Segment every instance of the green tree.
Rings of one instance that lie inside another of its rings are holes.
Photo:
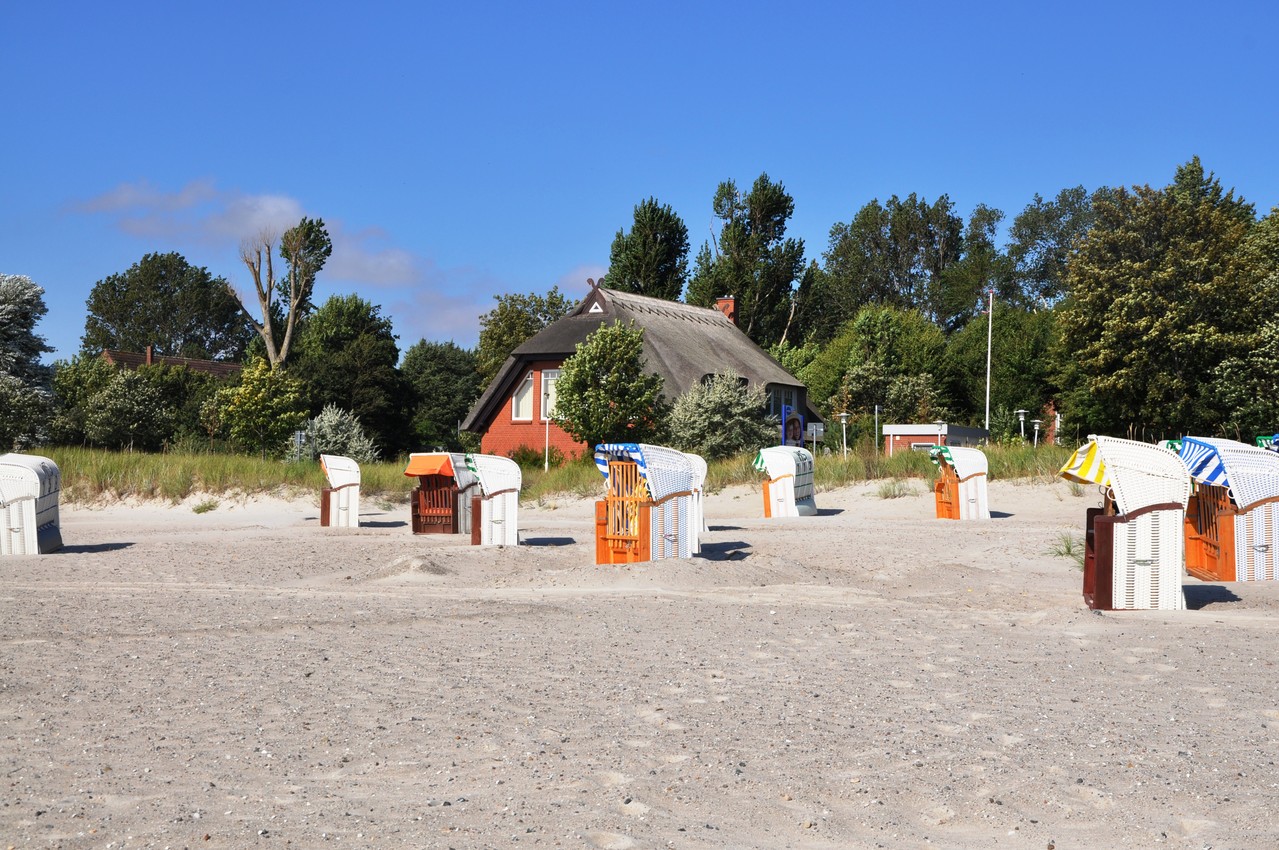
[[[1110,198],[1114,191],[1107,188],[1099,189],[1091,195],[1081,186],[1061,190],[1053,201],[1045,201],[1038,193],[1010,225],[1007,252],[1016,285],[1020,291],[1020,304],[1025,307],[1054,305],[1065,293],[1065,277],[1068,259],[1094,222],[1093,200]]]
[[[773,183],[766,174],[761,174],[744,197],[732,180],[720,183],[713,201],[714,214],[723,223],[714,244],[704,244],[697,256],[686,299],[688,303],[709,307],[721,296],[734,296],[739,326],[755,343],[765,346],[788,340],[795,307],[795,288],[804,270],[804,241],[785,238],[787,223],[794,211],[794,202],[781,183]]]
[[[1245,355],[1264,317],[1273,313],[1240,249],[1252,225],[1252,208],[1204,172],[1197,158],[1178,169],[1173,183],[1161,190],[1140,186],[1094,203],[1095,223],[1068,263],[1066,279],[1069,294],[1059,311],[1060,348],[1056,349],[1057,379],[1064,392],[1065,414],[1070,422],[1103,432],[1131,434],[1146,439],[1190,433],[1217,434],[1223,426],[1223,412],[1211,393],[1213,373],[1224,360]]]
[[[226,279],[212,277],[206,268],[191,266],[180,253],[149,253],[123,273],[115,274],[96,282],[89,296],[82,348],[89,353],[113,349],[140,352],[151,346],[157,354],[200,359],[239,361],[252,334],[237,301],[230,293]]]
[[[494,378],[507,358],[518,346],[553,322],[568,314],[575,304],[559,292],[558,287],[553,287],[544,297],[536,294],[494,296],[498,306],[479,317],[480,329],[477,353],[477,366],[485,385]]]
[[[51,424],[51,441],[56,444],[67,445],[88,444],[87,419],[92,410],[91,399],[108,385],[116,373],[116,369],[98,356],[80,353],[68,361],[58,361],[54,363],[52,380],[54,413]]]
[[[458,433],[459,424],[483,390],[483,381],[477,369],[477,356],[473,350],[464,349],[451,342],[430,342],[423,340],[408,348],[401,364],[401,371],[413,390],[413,412],[411,430],[414,446],[438,446],[453,450],[464,449],[464,444]]]
[[[30,444],[43,436],[51,412],[48,388],[50,370],[40,363],[40,356],[51,350],[34,330],[36,325],[48,311],[43,298],[44,290],[27,277],[19,275],[0,274],[0,453],[20,444]]]
[[[755,450],[776,442],[780,422],[767,415],[765,390],[760,386],[751,387],[735,373],[725,372],[698,384],[676,399],[669,415],[667,429],[674,447],[698,454],[708,460],[716,460]]]
[[[662,377],[648,372],[643,352],[643,330],[615,322],[599,328],[578,345],[575,353],[564,361],[556,387],[555,421],[576,440],[591,446],[604,442],[644,442],[659,438],[663,433],[668,406],[662,396]]]
[[[687,227],[669,205],[661,205],[651,197],[634,208],[634,221],[630,232],[618,231],[612,244],[609,269],[601,284],[611,289],[670,300],[679,300],[687,280],[689,241]]]
[[[278,251],[285,267],[285,274],[277,280],[274,269],[274,257],[277,246],[275,234],[266,231],[242,244],[240,255],[253,280],[261,321],[257,320],[228,285],[228,291],[237,298],[245,315],[263,343],[267,359],[274,369],[287,363],[297,325],[314,309],[311,300],[316,277],[331,254],[332,244],[323,220],[304,218],[296,226],[286,231],[278,240]]]
[[[85,422],[85,433],[90,443],[110,448],[153,450],[159,448],[171,431],[171,409],[167,406],[159,388],[140,372],[128,369],[116,371],[104,388],[90,396]]]
[[[798,375],[808,387],[810,399],[820,408],[828,412],[873,413],[874,404],[886,405],[889,386],[899,376],[936,375],[941,367],[945,344],[943,333],[918,311],[882,306],[866,306],[859,311],[853,320],[846,322],[837,335]]]
[[[1031,410],[1030,419],[1037,418],[1041,407],[1055,396],[1056,390],[1052,383],[1052,363],[1050,359],[1055,325],[1055,312],[1050,310],[1031,311],[1009,306],[997,299],[990,329],[991,361],[990,403],[992,412],[1000,408]],[[939,375],[954,406],[954,413],[961,420],[982,425],[985,415],[987,337],[988,326],[984,317],[979,321],[974,321],[947,339],[945,354],[938,367]]]
[[[1272,435],[1279,430],[1279,331],[1279,317],[1273,309],[1279,302],[1279,206],[1250,230],[1239,255],[1255,281],[1264,319],[1253,336],[1240,351],[1224,359],[1213,373],[1212,395],[1222,413],[1222,429],[1227,436],[1249,442],[1257,435]]]
[[[354,294],[331,297],[307,319],[299,336],[297,352],[290,374],[305,385],[304,395],[312,415],[318,414],[326,405],[333,405],[353,413],[383,451],[394,452],[406,448],[409,404],[409,386],[397,368],[399,352],[390,319],[382,315],[379,307]]]
[[[996,297],[1006,303],[1019,295],[1014,283],[1010,261],[995,245],[996,232],[1005,215],[1000,211],[980,204],[974,209],[964,232],[962,257],[945,268],[933,281],[932,307],[935,318],[946,333],[950,334],[964,327],[984,310],[988,303],[987,292],[993,290]]]
[[[964,255],[965,239],[962,219],[955,213],[950,198],[944,194],[931,204],[912,193],[903,200],[894,195],[882,204],[876,199],[863,206],[848,224],[838,223],[831,228],[823,275],[814,279],[815,293],[803,300],[802,326],[812,331],[818,340],[829,340],[843,323],[853,318],[863,306],[876,305],[918,310],[934,321],[943,322],[957,298],[949,297],[941,276]],[[999,212],[979,205],[970,224],[971,244],[989,233],[998,222]]]
[[[283,454],[293,433],[303,428],[307,420],[302,393],[302,384],[282,370],[275,370],[265,359],[255,358],[242,371],[238,385],[221,388],[216,396],[217,418],[229,433],[232,441],[243,450],[258,453],[264,458]]]
[[[34,330],[36,325],[48,311],[43,298],[45,290],[23,275],[0,274],[0,373],[11,375],[31,386],[44,385],[48,380],[48,369],[40,364],[41,355],[52,350]]]

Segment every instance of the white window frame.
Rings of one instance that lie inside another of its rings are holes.
[[[511,397],[511,421],[529,422],[533,421],[533,372],[529,371],[524,380],[520,383]],[[528,406],[527,415],[521,416],[517,414],[517,404],[520,397],[527,390],[527,398],[526,402]]]
[[[542,422],[549,422],[559,396],[555,392],[555,386],[560,376],[560,369],[545,369],[541,371],[541,399],[540,410]],[[545,403],[550,396],[550,405]]]

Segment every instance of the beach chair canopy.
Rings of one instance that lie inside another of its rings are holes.
[[[321,465],[331,487],[335,488],[353,485],[359,485],[361,481],[361,475],[358,463],[352,459],[347,457],[321,454],[320,459]]]
[[[1263,500],[1279,496],[1279,454],[1231,440],[1211,438],[1187,437],[1181,441],[1180,456],[1193,479],[1198,483],[1226,487],[1231,498],[1239,508],[1244,509]]]
[[[704,487],[708,469],[707,463],[700,455],[689,453],[683,453],[691,464],[693,471],[693,488],[699,490]]]
[[[454,455],[454,471],[459,487],[465,488],[470,482],[472,476],[477,480],[483,493],[489,495],[509,490],[518,491],[522,485],[522,473],[518,464],[512,459],[493,455],[467,453],[463,455]]]
[[[1256,446],[1261,448],[1279,452],[1279,434],[1268,436],[1259,436],[1255,438]]]
[[[799,476],[804,473],[813,473],[813,456],[807,449],[789,446],[775,446],[760,449],[753,464],[755,469],[766,474],[773,480],[788,475]]]
[[[606,443],[597,445],[594,455],[595,463],[607,482],[608,476],[608,465],[610,461],[631,461],[636,463],[640,478],[645,481],[651,496],[657,502],[673,494],[693,491],[694,487],[694,467],[687,455],[675,449],[647,444],[623,443]]]
[[[946,463],[954,469],[959,479],[963,480],[979,474],[984,475],[988,473],[988,461],[984,453],[980,449],[945,446],[930,446],[929,453],[930,457],[939,467]]]
[[[408,477],[414,477],[430,475],[446,475],[450,476],[454,475],[453,454],[436,451],[435,453],[410,453],[409,462],[403,474]]]
[[[1096,484],[1110,489],[1120,513],[1127,514],[1148,506],[1167,503],[1178,503],[1184,509],[1189,497],[1190,476],[1180,457],[1166,448],[1124,439],[1101,436],[1091,436],[1088,443],[1078,449],[1058,473],[1062,478],[1084,484]]]

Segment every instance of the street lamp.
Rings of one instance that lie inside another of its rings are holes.
[[[937,420],[931,423],[937,427],[938,431],[937,445],[943,445],[943,430],[946,424],[944,420]]]
[[[846,461],[847,455],[846,425],[849,415],[849,413],[845,411],[838,414],[841,423],[843,456]]]
[[[1024,441],[1025,434],[1024,430],[1025,418],[1028,412],[1026,409],[1019,409],[1014,412],[1017,414],[1019,420],[1020,434],[1022,440]]]
[[[1042,420],[1038,419],[1032,420],[1034,428],[1034,446],[1037,447],[1039,431]]]

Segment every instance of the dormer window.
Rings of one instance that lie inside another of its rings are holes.
[[[531,421],[533,416],[533,373],[530,371],[512,396],[511,409],[512,420],[519,421]]]

